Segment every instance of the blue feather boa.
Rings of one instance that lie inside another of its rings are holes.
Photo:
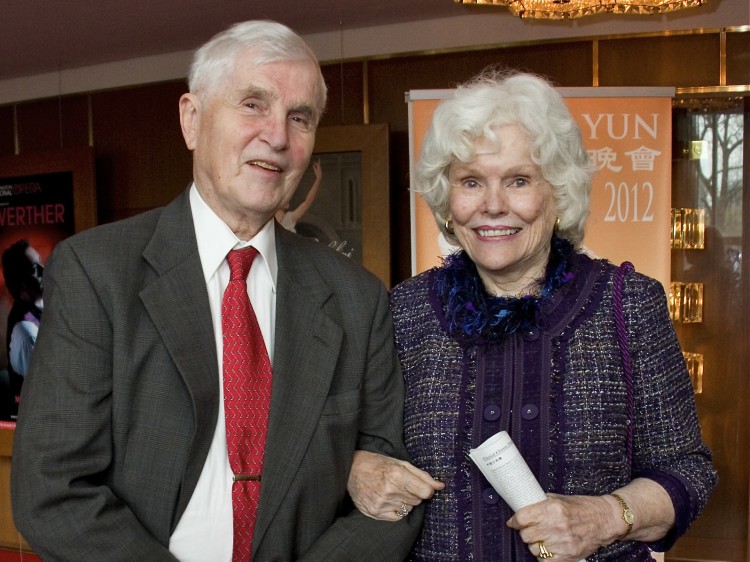
[[[553,235],[550,255],[541,292],[538,296],[530,295],[519,297],[494,297],[487,293],[474,263],[463,250],[444,258],[443,267],[437,270],[434,287],[445,311],[450,334],[458,340],[479,345],[489,341],[499,341],[520,330],[524,330],[540,324],[538,313],[542,304],[561,286],[573,279],[570,266],[574,251],[573,246],[566,240]]]

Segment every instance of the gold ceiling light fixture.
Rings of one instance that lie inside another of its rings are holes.
[[[590,15],[606,13],[619,14],[658,14],[702,5],[705,0],[454,0],[455,3],[470,5],[491,5],[507,7],[513,14],[522,18],[553,19],[570,19]]]

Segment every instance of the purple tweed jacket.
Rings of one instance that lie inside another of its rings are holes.
[[[391,296],[396,340],[406,384],[405,441],[413,463],[447,484],[427,505],[424,526],[409,559],[425,561],[535,561],[517,533],[504,525],[512,514],[467,456],[470,449],[500,430],[508,431],[546,492],[563,494],[604,495],[638,477],[650,478],[662,485],[673,499],[677,522],[670,534],[657,544],[619,541],[588,556],[589,561],[651,560],[649,548],[666,550],[684,533],[706,504],[716,480],[709,449],[702,442],[691,385],[667,309],[664,291],[657,281],[630,271],[625,276],[622,302],[633,369],[633,384],[629,393],[617,336],[613,306],[613,281],[617,268],[608,262],[575,254],[570,268],[574,276],[542,304],[534,326],[494,343],[462,342],[450,335],[443,304],[434,288],[437,268],[397,285]],[[628,424],[628,412],[634,412],[634,424]]]

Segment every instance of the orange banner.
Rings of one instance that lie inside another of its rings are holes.
[[[581,129],[586,147],[597,170],[592,188],[590,214],[586,224],[585,249],[590,253],[618,264],[630,260],[638,271],[657,279],[668,289],[670,280],[671,182],[671,101],[675,91],[671,88],[641,89],[587,88],[562,88],[561,92]],[[412,267],[415,274],[440,264],[441,249],[438,240],[439,232],[431,212],[421,198],[412,194]],[[415,91],[409,93],[410,133],[412,156],[412,170],[433,111],[440,101],[450,96],[451,90]]]

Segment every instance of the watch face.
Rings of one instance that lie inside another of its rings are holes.
[[[631,525],[634,523],[634,516],[633,512],[629,509],[625,509],[623,513],[623,517],[628,524]]]

